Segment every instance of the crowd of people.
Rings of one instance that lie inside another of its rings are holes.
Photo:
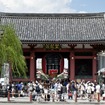
[[[10,91],[12,99],[13,98],[17,96],[18,97],[30,96],[28,95],[32,94],[32,99],[36,101],[40,101],[42,99],[46,101],[63,101],[67,99],[71,99],[75,100],[76,97],[82,99],[88,99],[92,101],[92,100],[96,100],[97,99],[99,94],[100,94],[100,98],[101,96],[104,101],[105,99],[105,83],[103,83],[99,84],[98,82],[94,81],[94,82],[82,80],[78,82],[73,80],[72,81],[62,80],[50,81],[46,80],[48,81],[44,81],[38,80],[40,81],[31,81],[26,83],[20,82],[17,83],[13,82],[6,86],[7,91]],[[3,88],[2,84],[1,86],[0,84],[0,88]]]

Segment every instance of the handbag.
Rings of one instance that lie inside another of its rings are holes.
[[[68,93],[68,96],[72,96],[72,93]]]

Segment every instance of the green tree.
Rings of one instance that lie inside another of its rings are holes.
[[[9,25],[1,25],[0,28],[0,30],[3,30],[3,34],[0,38],[0,66],[1,64],[0,68],[4,63],[9,63],[12,70],[12,72],[15,76],[16,75],[21,78],[22,76],[22,78],[26,78],[26,72],[27,68],[24,56],[23,57],[22,44],[20,40],[16,34],[16,33],[13,27]]]

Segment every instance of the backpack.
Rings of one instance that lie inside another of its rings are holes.
[[[40,88],[38,84],[36,87],[36,92],[40,92]]]
[[[74,83],[73,85],[72,83],[71,88],[72,91],[77,91],[77,89]]]

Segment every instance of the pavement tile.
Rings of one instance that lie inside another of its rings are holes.
[[[22,97],[10,98],[10,100],[9,102],[7,98],[4,98],[0,97],[0,103],[41,103],[45,104],[48,103],[46,104],[50,103],[54,103],[58,104],[62,103],[71,104],[77,104],[77,103],[80,104],[87,104],[85,103],[92,104],[105,104],[105,100],[101,100],[100,102],[97,102],[97,100],[89,102],[89,100],[84,100],[78,99],[77,102],[75,102],[75,100],[68,99],[65,101],[59,101],[55,102],[47,101],[46,102],[43,100],[42,100],[39,102],[34,101],[30,102],[30,98],[28,97]]]

